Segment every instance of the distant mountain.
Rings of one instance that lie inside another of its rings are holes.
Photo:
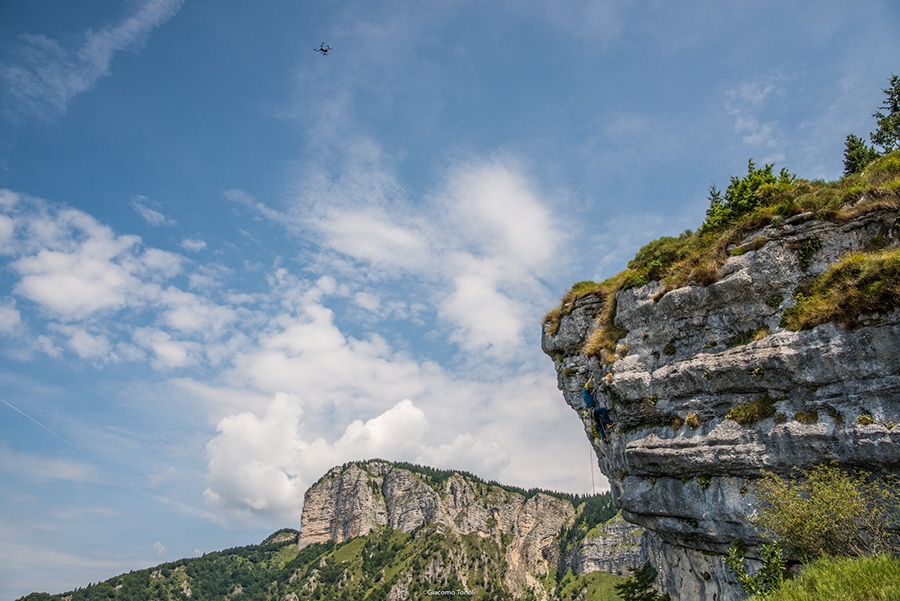
[[[299,530],[281,529],[259,544],[225,550],[120,575],[103,582],[58,595],[35,593],[22,598],[27,601],[48,600],[72,601],[233,600],[297,601],[310,600],[398,600],[453,596],[480,601],[522,599],[572,601],[579,599],[617,599],[613,587],[629,569],[645,562],[641,532],[617,516],[608,494],[584,497],[537,490],[525,490],[484,481],[468,473],[374,460],[335,467],[307,491]]]

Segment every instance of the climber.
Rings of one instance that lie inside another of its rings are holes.
[[[600,434],[602,440],[607,441],[607,429],[615,425],[611,422],[607,408],[598,406],[593,395],[594,386],[592,382],[593,374],[585,384],[582,393],[582,398],[586,408],[586,413],[590,411],[595,422],[597,423]]]

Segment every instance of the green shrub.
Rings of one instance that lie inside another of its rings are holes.
[[[758,192],[766,184],[772,185],[766,191],[770,193],[783,190],[792,185],[796,178],[783,167],[777,177],[773,172],[774,164],[768,164],[761,168],[757,168],[751,158],[748,162],[747,176],[742,177],[732,176],[724,195],[712,184],[709,190],[710,205],[706,214],[706,219],[700,229],[703,232],[721,229],[729,225],[766,203],[765,195]]]
[[[780,586],[784,579],[786,563],[782,548],[777,542],[764,545],[760,548],[763,566],[751,575],[744,566],[744,557],[747,551],[746,545],[741,540],[735,540],[728,550],[725,562],[726,566],[736,575],[738,581],[746,592],[753,595],[764,595]]]
[[[825,556],[853,556],[894,551],[900,551],[897,536],[900,531],[900,490],[895,479],[875,479],[866,472],[846,473],[834,465],[819,465],[805,472],[800,472],[793,478],[785,478],[765,470],[762,479],[752,485],[752,491],[757,500],[758,512],[753,519],[756,526],[771,535],[801,561],[808,561]]]
[[[747,403],[740,403],[729,411],[725,418],[734,421],[742,425],[749,425],[770,417],[774,416],[776,412],[775,404],[775,400],[766,393]]]

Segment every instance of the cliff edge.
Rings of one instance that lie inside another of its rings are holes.
[[[660,261],[607,285],[570,296],[544,322],[542,347],[553,360],[565,401],[582,417],[582,387],[592,375],[599,403],[610,408],[615,425],[608,443],[601,441],[590,418],[581,417],[603,473],[609,478],[614,501],[627,520],[645,529],[650,556],[673,600],[742,599],[745,595],[723,563],[723,555],[734,539],[742,539],[755,554],[762,541],[746,519],[754,507],[747,487],[765,469],[784,475],[828,461],[887,475],[900,469],[900,375],[900,300],[894,291],[882,298],[899,260],[900,219],[896,172],[886,185],[852,193],[836,208],[804,210],[793,189],[782,195],[783,215],[775,210],[731,231],[719,248],[721,258],[705,276],[697,269],[681,279],[671,270],[656,278]],[[875,295],[863,311],[845,300],[830,312],[817,304],[818,317],[807,319],[813,298],[842,287]],[[874,280],[856,263],[877,264]]]

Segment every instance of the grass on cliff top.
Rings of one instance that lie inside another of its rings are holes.
[[[561,299],[560,304],[545,315],[541,324],[549,335],[556,335],[562,318],[573,310],[577,301],[588,296],[597,296],[603,299],[603,308],[597,320],[599,326],[585,343],[584,354],[600,357],[605,350],[607,360],[613,361],[616,342],[628,332],[614,326],[615,296],[618,291],[658,281],[662,284],[657,300],[669,291],[691,284],[709,285],[719,280],[719,270],[731,256],[762,247],[768,240],[760,236],[741,246],[735,246],[756,231],[801,214],[811,219],[845,222],[875,210],[900,209],[900,150],[875,160],[861,172],[830,182],[797,179],[784,170],[777,176],[772,171],[772,164],[758,168],[750,161],[746,177],[732,177],[724,196],[713,186],[710,191],[710,206],[705,223],[696,231],[687,230],[677,237],[662,237],[641,248],[624,271],[600,283],[581,281],[572,286]]]
[[[890,311],[900,306],[900,249],[895,248],[871,253],[856,252],[845,257],[808,285],[803,287],[795,294],[796,304],[786,310],[783,315],[785,327],[796,331],[813,327],[828,322],[836,322],[846,327],[854,327],[860,314]]]
[[[752,597],[750,601],[844,601],[851,600],[896,601],[900,600],[900,558],[884,555],[859,558],[831,558],[818,560],[808,565],[797,579],[785,581],[778,589],[763,596]]]

